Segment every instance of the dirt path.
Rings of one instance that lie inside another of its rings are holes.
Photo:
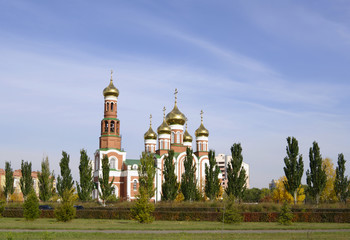
[[[306,230],[308,229],[296,230],[239,230],[78,230],[56,229],[0,229],[0,232],[70,232],[93,233],[124,233],[147,234],[160,234],[183,233],[299,233],[328,232],[350,232],[350,229],[314,229]]]

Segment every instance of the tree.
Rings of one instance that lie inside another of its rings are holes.
[[[140,164],[138,168],[139,182],[139,188],[142,187],[147,193],[148,198],[150,199],[154,196],[155,192],[154,184],[155,172],[156,172],[155,167],[155,162],[153,156],[153,155],[154,154],[142,152],[142,156],[140,159]]]
[[[175,165],[173,162],[174,155],[174,151],[173,150],[169,150],[168,155],[165,157],[163,174],[164,178],[164,181],[162,185],[162,200],[168,201],[167,200],[171,201],[175,200],[178,193],[179,184],[177,181],[177,177],[175,173]]]
[[[76,200],[78,195],[74,194],[74,190],[73,188],[69,189],[67,188],[65,189],[64,190],[61,198],[61,202],[58,208],[56,208],[55,212],[55,216],[58,222],[59,221],[66,222],[71,220],[75,217],[76,213],[76,209],[74,207],[74,203]]]
[[[33,189],[31,191],[24,202],[23,209],[23,215],[26,219],[27,220],[33,220],[37,219],[40,215],[39,205],[39,201]]]
[[[334,166],[331,159],[327,158],[325,158],[322,163],[322,166],[325,170],[326,176],[327,174],[327,179],[325,187],[320,196],[320,201],[325,202],[334,202],[338,201],[338,199],[336,193],[334,189],[334,183],[336,175],[336,170],[335,172]]]
[[[279,214],[278,221],[280,224],[285,225],[290,225],[292,224],[292,220],[294,216],[290,208],[289,207],[287,202],[285,201],[283,204],[283,205]]]
[[[210,150],[208,155],[209,161],[209,168],[206,164],[205,167],[205,193],[207,197],[211,200],[215,199],[218,197],[220,190],[220,182],[218,176],[220,172],[220,170],[218,166],[217,165],[215,158],[215,151]]]
[[[24,199],[26,199],[26,197],[33,189],[33,180],[31,175],[32,169],[32,164],[26,161],[25,163],[22,159],[21,166],[21,173],[22,175],[20,179],[20,186],[23,196]]]
[[[252,203],[255,202],[255,203],[260,201],[262,192],[261,191],[260,189],[256,188],[252,188],[250,189],[246,189],[246,191],[244,193],[243,197],[243,201],[246,202]]]
[[[67,188],[67,190],[71,190],[73,187],[74,182],[71,173],[69,166],[70,157],[66,152],[62,151],[62,157],[59,165],[60,165],[61,176],[58,176],[57,180],[57,184],[56,189],[57,187],[58,195],[61,197],[63,197],[63,193]]]
[[[349,180],[348,176],[344,177],[345,171],[345,167],[346,159],[345,161],[344,156],[342,153],[338,155],[338,163],[337,161],[338,166],[336,168],[336,175],[334,183],[334,187],[337,197],[338,195],[339,200],[344,202],[345,204],[346,202],[346,200],[350,194],[349,189],[350,180]]]
[[[155,169],[155,164],[153,154],[143,152],[140,160],[140,164],[138,169],[139,181],[139,193],[137,197],[137,201],[132,209],[132,218],[142,223],[149,223],[153,222],[154,218],[152,214],[154,210],[154,205],[149,201],[154,195],[155,190],[154,185],[154,179],[156,170]],[[172,161],[172,158],[169,159]]]
[[[287,155],[284,159],[285,166],[284,169],[285,175],[287,180],[283,182],[286,189],[293,197],[294,199],[294,205],[296,204],[297,200],[297,196],[298,188],[300,187],[301,183],[301,179],[303,174],[304,168],[303,160],[302,159],[302,155],[299,155],[299,151],[298,142],[294,137],[289,137],[288,136],[287,141],[288,146],[286,148]]]
[[[108,157],[107,155],[104,155],[102,161],[102,178],[99,178],[100,188],[101,191],[99,193],[100,198],[103,200],[103,205],[105,205],[105,201],[109,198],[108,197],[112,195],[114,191],[113,184],[114,180],[114,176],[111,182],[109,182],[109,175],[110,169]]]
[[[38,173],[39,189],[39,199],[44,202],[49,200],[50,199],[52,195],[53,183],[54,178],[53,173],[50,172],[49,161],[47,156],[42,162],[41,165],[41,172]]]
[[[314,147],[310,148],[309,154],[310,164],[310,170],[307,170],[306,174],[307,176],[307,181],[308,189],[310,196],[314,198],[316,200],[316,204],[319,204],[320,196],[326,185],[327,177],[324,167],[322,165],[322,158],[320,153],[320,149],[317,142],[313,141],[313,146]]]
[[[246,188],[246,182],[247,178],[245,169],[242,167],[243,159],[242,152],[242,148],[240,143],[234,143],[232,147],[231,148],[231,153],[232,157],[231,161],[228,165],[227,170],[227,184],[226,193],[229,197],[230,196],[232,195],[234,199],[238,199],[240,201],[243,197],[244,192]]]
[[[278,180],[276,184],[276,188],[273,191],[272,195],[272,199],[276,202],[280,203],[285,202],[292,203],[294,200],[293,196],[286,190],[284,183],[287,180],[285,176],[283,176]],[[298,191],[297,196],[297,203],[301,203],[304,201],[305,197],[305,193],[304,189],[301,184],[297,190]]]
[[[91,196],[94,186],[94,184],[92,176],[92,169],[91,162],[88,156],[87,155],[86,150],[82,149],[80,152],[80,163],[79,167],[80,179],[80,184],[76,182],[78,195],[81,201],[86,201],[91,200]]]
[[[186,156],[184,162],[184,173],[182,174],[181,185],[181,191],[184,197],[185,202],[186,201],[191,201],[196,200],[197,195],[198,197],[197,191],[195,174],[196,168],[195,164],[193,162],[193,151],[189,148],[187,146],[186,152]]]
[[[13,194],[14,190],[14,182],[13,171],[11,167],[11,163],[9,162],[5,162],[5,180],[4,193],[6,197],[6,201],[8,202],[10,193],[11,194]]]

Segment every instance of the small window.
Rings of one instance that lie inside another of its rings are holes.
[[[180,137],[181,133],[179,132],[177,132],[176,137],[176,143],[180,144],[181,142],[180,141]]]
[[[109,111],[109,102],[107,102],[107,105],[106,110]]]
[[[105,132],[108,132],[108,121],[105,121]]]
[[[171,143],[174,143],[174,134],[175,133],[171,132]]]
[[[111,111],[113,111],[113,108],[114,104],[112,102],[111,104]]]
[[[110,161],[110,168],[112,169],[116,169],[116,162],[115,158],[112,158]]]
[[[136,191],[137,189],[137,180],[134,180],[133,183],[133,190]]]
[[[116,122],[112,121],[111,122],[110,131],[114,133],[115,131],[115,124],[114,123]]]

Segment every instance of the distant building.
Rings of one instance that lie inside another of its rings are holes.
[[[222,175],[222,184],[223,188],[226,188],[227,184],[227,167],[229,162],[230,164],[232,157],[233,156],[223,154],[219,154],[215,157],[216,159],[217,165],[218,165],[221,171]],[[247,163],[243,162],[242,165],[246,172],[247,178],[246,184],[247,188],[250,188],[250,175],[249,166]]]
[[[276,188],[277,184],[277,180],[272,179],[271,183],[269,183],[269,188],[271,191]]]

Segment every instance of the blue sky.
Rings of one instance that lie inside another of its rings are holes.
[[[229,154],[231,145],[235,142],[242,142],[244,161],[250,164],[251,185],[255,187],[267,187],[270,181],[283,175],[286,140],[287,136],[295,136],[299,142],[300,151],[304,157],[305,169],[309,169],[308,150],[314,141],[318,141],[323,157],[330,157],[336,165],[337,154],[343,152],[346,159],[350,160],[350,84],[349,80],[350,74],[350,3],[346,1],[198,1],[16,1],[0,1],[0,167],[4,168],[5,161],[11,161],[14,169],[19,168],[21,159],[33,162],[33,170],[39,170],[43,156],[48,155],[51,166],[58,175],[61,151],[65,149],[71,156],[71,166],[74,177],[78,181],[79,150],[85,147],[91,158],[97,148],[103,109],[102,91],[109,83],[110,69],[114,70],[115,84],[119,90],[118,116],[121,120],[122,146],[127,152],[127,158],[138,158],[143,150],[143,134],[148,130],[149,114],[153,115],[154,130],[161,124],[163,105],[170,111],[173,106],[175,88],[179,89],[178,100],[180,109],[189,119],[189,130],[192,135],[200,123],[200,109],[204,110],[204,124],[210,132],[210,148],[219,153]]]

